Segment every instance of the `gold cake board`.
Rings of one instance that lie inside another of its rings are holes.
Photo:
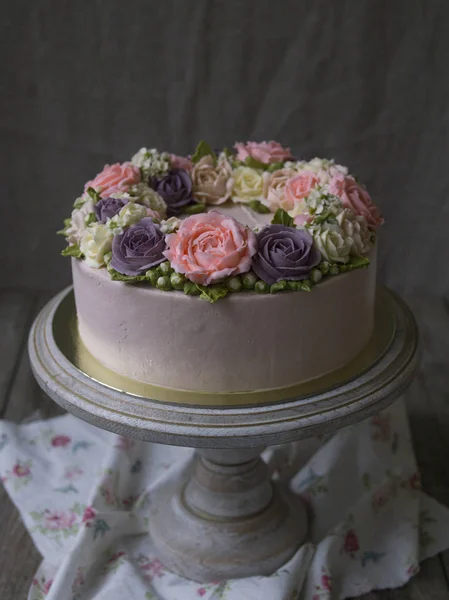
[[[388,350],[394,338],[396,326],[393,307],[394,296],[383,288],[378,288],[376,300],[374,332],[368,344],[356,358],[347,365],[324,376],[291,386],[279,388],[228,393],[224,392],[211,393],[177,389],[143,383],[121,375],[107,368],[91,355],[80,338],[77,322],[73,290],[63,298],[56,310],[53,321],[53,335],[56,345],[65,357],[81,372],[93,380],[115,390],[134,396],[164,403],[198,406],[222,407],[251,406],[283,402],[289,399],[297,400],[328,391],[340,386],[360,376],[374,366]]]

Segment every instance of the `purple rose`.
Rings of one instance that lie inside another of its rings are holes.
[[[302,280],[308,278],[310,271],[321,261],[321,253],[313,246],[313,240],[310,234],[304,230],[273,223],[260,231],[257,236],[258,246],[258,251],[253,258],[252,268],[258,277],[270,285],[279,281],[288,280]]]
[[[167,212],[168,216],[175,216],[179,214],[183,207],[193,203],[192,188],[192,182],[190,177],[186,170],[182,169],[171,169],[165,176],[152,178],[150,182],[151,187],[163,198],[167,205]]]
[[[126,200],[115,198],[108,197],[99,200],[94,207],[95,214],[98,222],[102,223],[106,223],[107,219],[115,216],[127,202]]]
[[[112,245],[112,251],[111,266],[117,271],[125,275],[134,276],[141,274],[152,267],[157,265],[166,260],[162,253],[166,249],[165,236],[149,216],[142,219],[139,223],[130,227],[121,235],[115,236]]]

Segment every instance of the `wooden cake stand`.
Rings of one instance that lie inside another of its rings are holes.
[[[30,332],[29,353],[34,374],[40,386],[52,399],[75,415],[97,426],[122,435],[152,442],[197,448],[194,461],[179,477],[178,481],[160,488],[151,502],[150,533],[161,559],[171,570],[188,578],[204,582],[255,575],[269,575],[287,561],[307,538],[307,518],[301,499],[280,484],[271,481],[267,466],[259,456],[266,446],[291,442],[332,431],[364,419],[386,407],[402,393],[410,382],[418,362],[416,325],[410,310],[398,297],[384,289],[379,290],[376,306],[375,332],[369,344],[350,365],[325,377],[291,388],[232,394],[201,394],[146,385],[119,376],[101,366],[84,348],[77,333],[75,308],[72,288],[68,288],[53,298],[39,314]]]

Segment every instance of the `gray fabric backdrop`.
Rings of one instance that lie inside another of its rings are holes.
[[[53,235],[85,182],[108,161],[125,160],[143,144],[182,153],[190,151],[201,137],[216,145],[229,145],[237,139],[276,139],[291,146],[298,156],[324,155],[347,164],[366,184],[388,220],[381,237],[381,278],[407,295],[426,287],[439,294],[448,294],[449,176],[448,132],[449,128],[449,4],[443,0],[163,0],[76,0],[1,0],[0,7],[1,80],[0,117],[2,150],[1,175],[1,229],[3,248],[6,240],[7,260],[3,260],[1,285],[56,290],[70,281],[69,262],[59,256],[63,240]]]

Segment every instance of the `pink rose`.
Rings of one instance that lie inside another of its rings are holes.
[[[71,442],[71,438],[65,435],[59,435],[52,438],[51,443],[53,447],[65,447]]]
[[[25,477],[29,475],[30,475],[31,471],[29,467],[24,465],[21,465],[20,463],[16,463],[18,464],[15,464],[12,470],[12,472],[15,476],[20,477]]]
[[[86,523],[90,521],[95,518],[96,514],[96,510],[88,505],[85,510],[83,514],[82,521],[84,523]]]
[[[128,161],[122,164],[118,163],[111,165],[105,165],[103,171],[96,175],[94,179],[86,183],[85,190],[90,187],[94,188],[98,192],[103,199],[119,192],[124,193],[129,191],[130,187],[140,182],[141,178],[140,169]]]
[[[302,200],[308,196],[312,188],[321,182],[320,181],[317,175],[311,171],[305,170],[294,177],[288,180],[285,185],[285,192],[284,190],[285,197],[284,208],[287,210],[291,210],[298,201]]]
[[[272,173],[265,172],[263,180],[263,195],[270,209],[274,212],[280,207],[285,209],[286,205],[285,196],[285,185],[291,178],[295,176],[296,172],[293,168],[283,168],[277,170]]]
[[[284,161],[293,158],[290,148],[283,148],[278,142],[272,141],[268,142],[264,141],[259,143],[255,142],[240,143],[236,143],[234,147],[237,151],[237,160],[244,161],[249,156],[263,163],[268,164]]]
[[[339,197],[342,203],[345,207],[351,209],[356,215],[365,216],[369,226],[375,228],[384,223],[384,221],[378,209],[373,203],[369,194],[353,177],[339,173],[334,175],[329,184],[329,192]]]
[[[183,169],[187,171],[191,170],[193,165],[190,159],[186,157],[179,156],[174,154],[169,154],[170,161],[171,163],[171,167],[175,169]]]
[[[53,511],[55,512],[46,511],[45,518],[45,528],[52,530],[60,530],[69,529],[75,524],[76,520],[76,514],[71,511]]]
[[[185,274],[187,278],[197,284],[206,285],[223,279],[228,276],[247,272],[251,265],[251,258],[256,252],[256,236],[250,229],[243,226],[233,218],[214,211],[204,214],[193,215],[182,222],[177,232],[166,236],[168,249],[163,253],[176,271]]]

